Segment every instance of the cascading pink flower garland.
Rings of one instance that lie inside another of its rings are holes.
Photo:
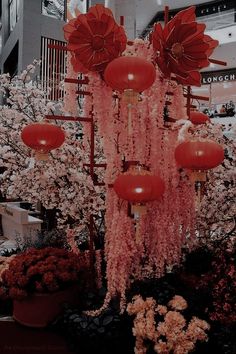
[[[109,189],[106,204],[106,225],[107,229],[106,234],[105,253],[107,264],[107,285],[108,291],[111,297],[115,296],[118,294],[120,295],[121,311],[125,311],[126,290],[130,283],[130,275],[138,259],[137,247],[135,242],[134,233],[134,224],[132,219],[127,214],[127,202],[119,200],[113,189]]]
[[[171,118],[177,120],[184,119],[188,119],[187,115],[187,111],[185,107],[186,103],[186,99],[183,94],[183,89],[182,85],[178,85],[178,84],[173,82],[171,85],[171,88],[169,85],[169,91],[173,92],[174,94],[171,99],[171,105],[168,106],[168,108],[169,114]]]
[[[105,183],[109,184],[113,182],[115,176],[121,169],[121,161],[119,161],[119,154],[117,154],[117,146],[119,139],[120,132],[117,128],[117,120],[118,122],[117,112],[118,110],[114,103],[113,94],[111,89],[106,86],[104,82],[98,74],[94,74],[90,76],[89,89],[92,93],[92,98],[90,102],[90,108],[93,112],[93,116],[98,132],[97,136],[99,137],[100,145],[102,148],[106,159],[107,169],[106,167]]]
[[[98,289],[100,289],[101,288],[103,284],[102,279],[102,268],[101,270],[102,264],[102,257],[101,250],[96,250],[95,253],[95,263],[96,279],[96,284]]]
[[[166,93],[169,89],[169,81],[162,79],[157,69],[155,82],[150,88],[140,94],[139,102],[128,109],[125,99],[118,91],[114,93],[104,82],[98,74],[89,75],[89,90],[92,94],[89,109],[92,109],[97,132],[101,139],[107,166],[105,180],[107,186],[106,199],[106,215],[105,256],[107,264],[107,270],[106,275],[108,292],[105,303],[109,301],[112,296],[119,295],[121,300],[121,309],[124,309],[125,301],[125,291],[129,287],[131,276],[141,279],[154,276],[159,277],[168,269],[179,263],[181,259],[181,251],[183,247],[192,247],[195,235],[194,230],[194,202],[195,194],[194,187],[183,174],[178,171],[174,156],[174,150],[178,143],[178,133],[175,127],[167,129],[164,124],[163,115]],[[129,216],[127,202],[119,200],[111,186],[116,178],[123,170],[123,161],[136,161],[145,166],[154,174],[159,174],[165,181],[166,191],[161,200],[146,204],[146,214],[142,215],[137,222]],[[173,87],[172,108],[177,119],[186,118],[181,86]],[[125,54],[151,57],[151,48],[143,40],[137,40],[133,45],[129,45]]]

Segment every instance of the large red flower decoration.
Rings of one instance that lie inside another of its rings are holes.
[[[211,37],[204,34],[205,24],[200,24],[196,22],[195,10],[195,6],[194,6],[182,11],[180,11],[163,29],[160,23],[154,25],[154,30],[151,37],[156,54],[156,58],[155,59],[161,71],[166,77],[170,77],[172,73],[175,74],[178,81],[183,84],[200,85],[201,77],[199,71],[200,69],[209,65],[208,58],[218,44],[218,41],[212,39]]]
[[[64,26],[64,32],[65,38],[68,42],[68,50],[72,51],[73,65],[75,67],[83,69],[83,67],[91,71],[103,71],[108,63],[120,55],[125,50],[127,39],[124,29],[116,23],[110,10],[99,4],[90,8],[87,14],[81,14],[75,19],[69,21],[69,23]]]

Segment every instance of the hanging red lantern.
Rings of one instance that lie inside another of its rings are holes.
[[[138,93],[143,91],[150,87],[155,81],[156,73],[154,65],[150,62],[142,58],[137,57],[133,56],[123,56],[115,59],[107,65],[104,74],[104,78],[107,84],[108,85],[115,90],[121,91],[130,90],[134,91]]]
[[[175,158],[177,162],[181,167],[189,169],[195,171],[204,171],[215,167],[219,165],[223,162],[224,158],[224,150],[221,145],[213,141],[209,140],[203,140],[205,141],[198,140],[193,141],[186,141],[177,146],[175,150]],[[205,180],[204,177],[200,177],[202,181]]]
[[[128,201],[131,203],[143,203],[156,200],[163,195],[165,188],[164,181],[160,177],[156,175],[152,175],[149,171],[141,171],[130,169],[129,171],[118,176],[114,183],[114,189],[117,194],[120,198]]]
[[[197,125],[198,124],[204,124],[208,122],[210,122],[210,118],[205,114],[201,112],[197,111],[191,111],[190,114],[189,119],[192,123]]]
[[[46,160],[50,151],[54,149],[59,148],[63,143],[65,139],[65,134],[63,130],[58,126],[44,122],[42,123],[34,123],[27,126],[23,128],[21,135],[22,140],[24,144],[36,151],[36,158],[42,160]]]

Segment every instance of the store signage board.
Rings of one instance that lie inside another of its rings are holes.
[[[202,83],[203,85],[206,84],[218,83],[228,81],[236,81],[236,68],[234,69],[227,70],[221,71],[209,72],[201,73],[202,77]]]

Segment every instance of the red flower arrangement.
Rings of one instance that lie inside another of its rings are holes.
[[[195,9],[195,5],[185,10],[181,11],[163,28],[160,23],[155,24],[153,33],[152,34],[152,43],[157,55],[155,59],[164,76],[170,77],[171,73],[175,74],[179,83],[186,85],[193,85],[200,86],[201,76],[199,72],[200,69],[209,65],[208,57],[210,56],[218,44],[218,41],[212,39],[211,37],[204,34],[205,24],[200,24],[196,22]]]
[[[103,71],[108,63],[120,55],[125,50],[127,39],[124,29],[116,23],[110,10],[102,5],[98,4],[89,9],[88,13],[84,14],[81,14],[75,19],[70,20],[64,27],[65,38],[68,42],[68,50],[72,51],[72,63],[74,70],[79,70],[82,72],[86,72],[86,70],[99,72]]]
[[[81,279],[82,272],[85,268],[83,259],[78,255],[76,255],[64,249],[50,247],[42,249],[31,248],[24,252],[15,256],[11,261],[8,268],[2,274],[2,287],[0,292],[4,297],[4,288],[6,289],[5,294],[7,293],[10,298],[15,299],[22,299],[33,293],[51,293],[65,288],[77,282]]]

